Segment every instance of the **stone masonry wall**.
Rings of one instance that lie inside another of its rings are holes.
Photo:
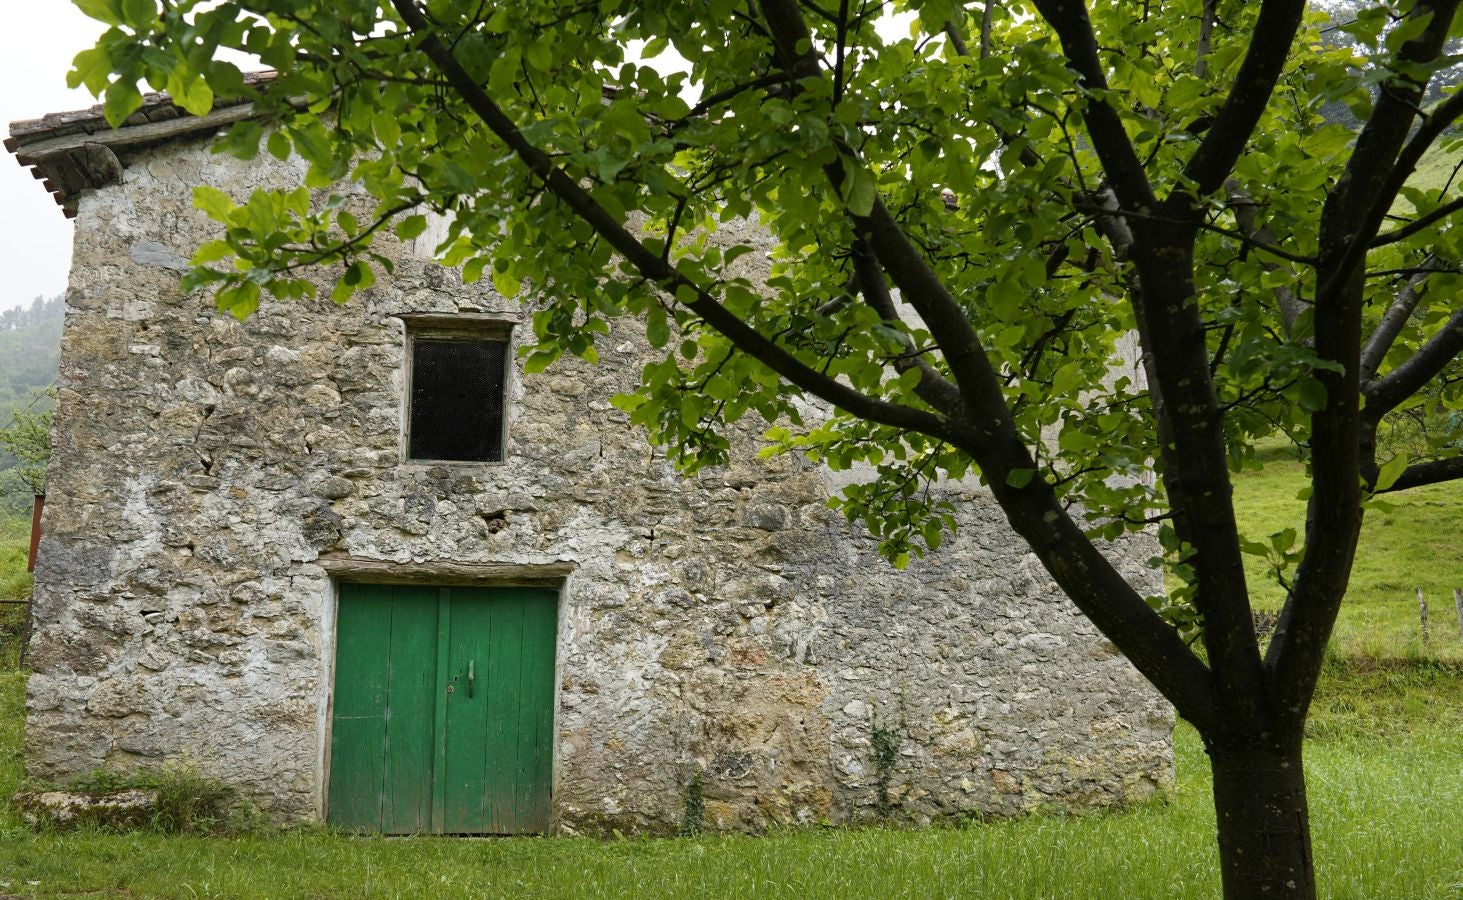
[[[645,345],[628,326],[604,343],[599,366],[571,361],[513,382],[506,463],[428,467],[400,459],[404,312],[496,312],[521,320],[517,304],[403,252],[397,275],[346,305],[270,302],[243,325],[214,312],[207,297],[178,295],[178,268],[213,226],[189,205],[191,185],[209,182],[235,195],[300,177],[295,165],[211,155],[203,144],[179,142],[132,159],[123,182],[82,198],[68,301],[53,461],[37,579],[26,751],[30,774],[55,778],[104,766],[123,771],[179,759],[234,782],[280,819],[311,819],[323,813],[323,753],[334,586],[318,560],[326,552],[411,564],[415,562],[576,563],[561,604],[554,815],[562,830],[675,829],[698,771],[708,826],[757,830],[777,823],[868,820],[879,814],[875,735],[898,747],[887,773],[893,816],[907,820],[1137,802],[1171,785],[1170,710],[1061,595],[981,490],[956,491],[963,529],[936,554],[897,573],[876,555],[872,541],[828,510],[826,473],[794,457],[758,462],[748,433],[730,467],[683,480],[608,401],[634,385]],[[1133,580],[1151,579],[1138,546],[1124,567]]]

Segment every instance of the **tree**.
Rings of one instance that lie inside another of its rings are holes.
[[[187,286],[214,289],[220,307],[245,317],[266,293],[285,300],[315,294],[309,267],[334,266],[332,297],[343,302],[391,266],[371,243],[387,227],[405,239],[422,234],[429,209],[452,216],[440,259],[534,302],[532,371],[567,352],[591,359],[611,317],[637,316],[663,355],[622,405],[688,469],[725,458],[724,426],[752,412],[771,423],[775,449],[803,451],[838,468],[867,462],[878,476],[841,497],[898,564],[938,543],[951,518],[924,488],[934,479],[977,474],[1069,597],[1200,732],[1212,761],[1222,876],[1227,896],[1315,895],[1301,750],[1303,724],[1347,582],[1363,515],[1374,494],[1463,476],[1463,456],[1439,439],[1422,459],[1377,457],[1378,423],[1415,402],[1458,408],[1463,311],[1454,299],[1463,247],[1455,184],[1411,185],[1408,177],[1463,112],[1456,88],[1425,111],[1424,98],[1459,27],[1456,0],[1373,3],[1345,27],[1353,40],[1324,48],[1300,0],[966,4],[945,0],[776,0],[453,2],[446,0],[75,0],[111,28],[78,59],[71,79],[103,94],[114,125],[139,106],[142,80],[202,114],[217,95],[248,96],[259,117],[232,127],[220,147],[241,156],[298,154],[310,162],[305,187],[236,200],[204,186],[195,201],[227,229],[198,250]],[[1308,451],[1310,487],[1305,534],[1242,535],[1231,503],[1231,475],[1251,458],[1254,439],[1280,432]],[[1096,541],[1156,523],[1178,588],[1168,599],[1140,596],[1107,562]],[[754,248],[706,240],[732,218],[754,216],[776,241],[775,274],[764,288],[738,277],[734,258]],[[1289,593],[1269,646],[1257,639],[1242,562],[1244,553],[1264,554]],[[1145,377],[1110,379],[1115,345],[1136,331]],[[219,49],[248,52],[279,74],[249,85]],[[1358,133],[1322,120],[1321,106],[1344,100],[1363,124]],[[819,397],[837,413],[805,426],[794,400]],[[369,211],[327,189],[350,177],[373,199]]]
[[[45,493],[45,473],[51,450],[50,435],[52,416],[51,403],[54,399],[54,393],[37,394],[27,405],[12,409],[10,422],[0,429],[0,451],[14,457],[15,465],[0,470],[0,500],[15,495],[29,504],[33,496]]]

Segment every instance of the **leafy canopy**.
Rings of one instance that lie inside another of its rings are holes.
[[[406,240],[424,232],[428,211],[452,217],[440,259],[534,305],[530,372],[567,353],[590,359],[613,317],[638,316],[664,358],[645,367],[641,390],[620,403],[690,470],[726,458],[725,426],[752,412],[773,423],[772,440],[840,468],[868,464],[879,477],[851,488],[842,501],[849,516],[864,519],[896,562],[938,542],[953,518],[927,489],[933,480],[979,474],[1017,488],[1041,479],[1105,538],[1162,518],[1166,499],[1144,470],[1161,455],[1147,383],[1138,370],[1113,365],[1136,322],[1127,297],[1136,287],[1121,235],[1114,236],[1110,177],[1083,131],[1090,106],[1099,99],[1116,112],[1157,194],[1187,190],[1185,167],[1238,75],[1260,4],[1220,2],[1217,29],[1202,37],[1200,0],[1163,5],[1162,15],[1136,16],[1130,3],[1096,2],[1089,13],[1099,47],[1114,48],[1104,89],[1081,86],[1051,29],[1029,4],[991,5],[984,22],[946,1],[854,4],[847,17],[808,15],[816,72],[789,74],[766,23],[736,0],[675,4],[615,2],[425,3],[419,11],[527,143],[665,266],[659,277],[629,258],[515,153],[452,86],[392,4],[331,0],[77,0],[110,29],[77,59],[72,81],[103,93],[114,125],[140,105],[139,81],[170,92],[187,111],[206,114],[215,96],[250,97],[260,117],[234,126],[219,147],[240,157],[301,155],[310,165],[304,187],[237,198],[203,185],[195,201],[226,230],[197,251],[188,286],[211,286],[222,309],[248,316],[266,295],[293,300],[324,291],[341,303],[392,269],[374,244],[387,229]],[[1245,465],[1256,437],[1278,432],[1306,446],[1311,415],[1326,403],[1310,320],[1318,240],[1317,194],[1339,180],[1356,135],[1322,113],[1339,102],[1364,120],[1383,81],[1425,77],[1442,63],[1399,64],[1395,52],[1428,24],[1401,5],[1369,7],[1343,28],[1350,42],[1322,44],[1323,15],[1309,17],[1225,191],[1205,196],[1194,274],[1231,467]],[[950,372],[949,354],[926,323],[870,299],[869,245],[858,221],[886,207],[958,303],[989,357],[1031,464],[980,469],[967,451],[918,426]],[[1457,289],[1463,232],[1443,215],[1368,258],[1367,315],[1375,320],[1420,266],[1448,269],[1428,286],[1439,297]],[[817,393],[712,326],[693,302],[700,291],[797,364],[837,382],[834,415],[806,422],[800,394]],[[1450,309],[1425,303],[1406,322],[1378,369],[1399,364],[1441,326]],[[1457,195],[1451,182],[1403,188],[1415,223]],[[1409,404],[1456,411],[1461,403],[1455,368]],[[1292,532],[1243,545],[1286,568],[1301,553]],[[217,54],[226,48],[249,54],[278,75],[253,85]],[[1445,455],[1458,444],[1457,416],[1414,451]],[[765,285],[746,278],[741,256],[770,253],[774,267]],[[1186,545],[1165,522],[1161,536],[1183,576]],[[344,178],[370,194],[368,209],[342,195]],[[1381,468],[1381,488],[1412,460],[1401,456]],[[736,227],[753,218],[772,240]]]

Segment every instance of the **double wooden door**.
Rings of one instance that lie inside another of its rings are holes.
[[[542,589],[343,584],[339,596],[327,805],[327,821],[343,828],[384,833],[511,834],[544,831],[549,823],[553,741],[554,675],[557,606],[555,592]]]

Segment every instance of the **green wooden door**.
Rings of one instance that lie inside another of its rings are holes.
[[[554,591],[520,588],[480,588],[342,584],[337,616],[337,639],[327,817],[332,824],[351,829],[389,833],[525,833],[548,828],[552,763],[556,600]]]

